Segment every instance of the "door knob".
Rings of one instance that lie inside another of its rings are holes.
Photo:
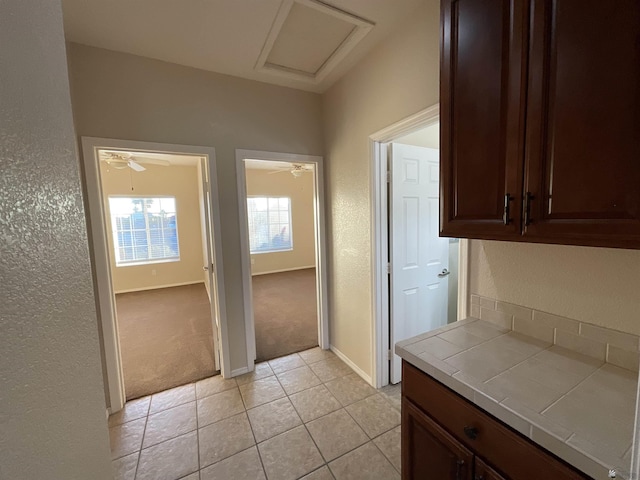
[[[451,272],[446,269],[447,268],[443,269],[441,273],[437,275],[441,278],[448,276]]]
[[[208,271],[209,269],[209,267],[205,265],[205,266],[202,267],[203,271]]]

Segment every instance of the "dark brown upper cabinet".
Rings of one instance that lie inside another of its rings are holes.
[[[630,248],[640,248],[640,2],[633,0],[606,2],[599,0],[442,0],[441,17],[441,232],[443,236]]]

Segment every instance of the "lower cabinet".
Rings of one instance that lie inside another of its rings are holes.
[[[402,408],[402,471],[404,479],[437,479],[472,480],[474,454],[465,447],[409,401],[403,399]]]
[[[569,466],[523,436],[512,430],[468,401],[403,360],[402,397],[402,480],[538,480],[543,479],[566,480],[582,480],[590,478]]]

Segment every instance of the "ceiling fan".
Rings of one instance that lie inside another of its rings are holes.
[[[100,153],[100,160],[106,163],[110,167],[117,169],[124,169],[129,168],[135,171],[140,172],[147,170],[142,164],[147,164],[163,166],[169,166],[170,162],[167,160],[150,157],[152,156],[134,155],[129,152],[101,150]]]
[[[313,171],[313,165],[297,164],[291,164],[289,165],[284,165],[281,167],[276,167],[276,170],[269,172],[269,174],[275,174],[284,172],[288,172],[292,174],[296,178],[300,177],[304,173]]]

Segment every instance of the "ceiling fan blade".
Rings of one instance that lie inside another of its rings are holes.
[[[136,162],[153,165],[166,166],[170,166],[171,164],[168,160],[152,158],[147,157],[143,156],[136,156],[132,158],[136,161]]]
[[[144,171],[146,170],[143,166],[132,160],[129,160],[128,164],[131,169],[138,172]]]

